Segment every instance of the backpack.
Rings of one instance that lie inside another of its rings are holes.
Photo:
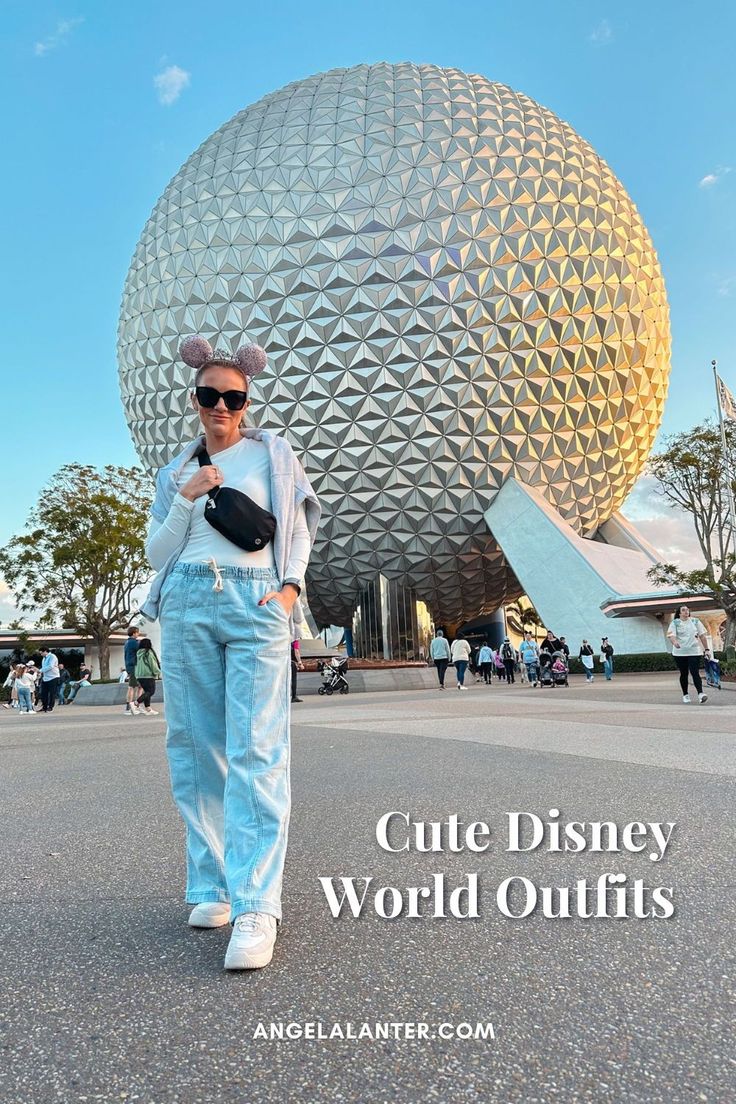
[[[510,643],[504,643],[502,650],[502,656],[505,661],[510,661],[515,659],[514,649],[512,647]]]

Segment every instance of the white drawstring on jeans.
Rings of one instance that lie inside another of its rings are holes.
[[[212,557],[202,562],[210,566],[215,576],[215,580],[213,586],[213,590],[219,592],[223,591],[223,579],[219,568],[214,557]]]

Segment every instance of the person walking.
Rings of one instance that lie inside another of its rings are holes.
[[[298,671],[305,669],[301,659],[300,644],[300,640],[296,639],[291,642],[291,703],[300,703],[304,700],[297,696],[297,687]]]
[[[560,636],[559,640],[560,644],[560,649],[564,654],[567,660],[569,660],[570,654],[570,649],[566,641],[565,636]]]
[[[470,657],[471,651],[470,645],[461,632],[452,643],[451,652],[451,659],[454,665],[457,679],[457,690],[467,690],[464,684],[465,674]]]
[[[545,639],[542,643],[540,651],[545,651],[551,654],[562,650],[562,643],[550,629],[546,635]]]
[[[57,693],[57,705],[63,705],[64,703],[66,688],[71,679],[70,673],[64,663],[59,663],[59,685]]]
[[[516,655],[515,650],[508,636],[504,638],[500,653],[504,667],[507,686],[515,683],[515,669]]]
[[[699,668],[701,655],[710,658],[710,654],[705,627],[699,619],[691,616],[689,607],[682,605],[676,611],[667,633],[667,638],[671,642],[673,650],[672,655],[678,669],[684,704],[690,704],[690,697],[688,691],[688,674],[692,681],[700,704],[705,704],[708,695],[704,693]]]
[[[492,679],[492,675],[493,653],[487,641],[484,641],[480,647],[478,655],[478,660],[483,679],[486,685],[491,685]]]
[[[471,644],[471,655],[468,669],[473,676],[476,684],[482,681],[482,673],[479,660],[480,644]]]
[[[142,637],[139,641],[136,649],[135,678],[140,692],[136,702],[136,712],[142,712],[148,715],[158,715],[158,711],[152,708],[151,700],[156,688],[156,680],[161,677],[161,672],[158,659],[149,638]]]
[[[540,650],[538,645],[534,639],[531,632],[527,631],[524,634],[524,638],[520,646],[520,659],[526,670],[529,682],[534,689],[538,686],[539,678],[539,668]]]
[[[124,647],[124,663],[127,676],[128,689],[126,697],[125,715],[132,716],[138,712],[137,700],[139,696],[137,692],[138,688],[138,681],[135,673],[136,669],[137,653],[142,635],[139,627],[131,626],[128,630],[128,638]]]
[[[600,656],[604,671],[605,679],[611,682],[613,675],[614,664],[613,662],[614,650],[607,637],[603,637],[601,643],[601,651]]]
[[[188,921],[194,927],[213,928],[232,922],[233,928],[224,963],[227,970],[258,969],[271,961],[282,911],[282,886],[290,810],[290,646],[305,615],[298,599],[320,516],[320,505],[301,464],[285,436],[243,424],[251,404],[252,378],[266,366],[266,353],[256,345],[243,346],[231,354],[196,336],[183,341],[179,355],[194,373],[191,401],[205,431],[159,472],[145,550],[156,574],[140,613],[160,620],[163,681],[168,725],[166,742],[173,796],[187,829],[187,902],[194,906]]]
[[[592,683],[594,680],[594,652],[592,647],[587,640],[583,640],[579,652],[579,658],[583,666],[587,683]]]
[[[430,657],[434,662],[438,678],[439,688],[442,692],[445,688],[444,681],[447,668],[451,658],[451,652],[449,644],[442,629],[437,629],[436,634],[431,643],[430,648]]]
[[[3,689],[9,690],[9,701],[2,703],[4,708],[9,709],[13,709],[17,708],[17,692],[15,686],[15,682],[17,675],[17,666],[11,663],[9,669],[8,674],[5,679],[3,685]]]
[[[60,679],[58,657],[45,646],[39,650],[42,657],[41,674],[41,699],[42,709],[44,713],[53,711],[59,689]]]

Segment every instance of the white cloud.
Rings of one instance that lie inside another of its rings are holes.
[[[657,490],[658,483],[652,476],[642,476],[625,502],[622,512],[634,525],[646,540],[654,546],[664,562],[672,562],[685,571],[703,567],[703,560],[692,521],[687,514],[671,505]]]
[[[711,188],[732,171],[730,166],[719,168],[701,178],[698,186],[704,189]]]
[[[55,31],[42,40],[37,41],[34,45],[34,54],[38,57],[42,57],[61,46],[64,45],[73,30],[84,22],[84,17],[76,17],[74,18],[60,20],[57,24]]]
[[[736,286],[736,276],[732,276],[726,277],[720,280],[717,286],[717,294],[721,297],[727,298],[731,296]]]
[[[607,19],[602,19],[589,36],[589,41],[597,45],[605,45],[613,41],[614,36],[613,29],[610,23]]]
[[[14,599],[10,590],[4,580],[0,579],[0,622],[5,628],[12,621],[16,620],[22,616],[17,610]]]
[[[175,65],[169,65],[154,77],[154,85],[156,89],[159,101],[162,105],[169,106],[176,102],[184,89],[189,85],[191,76],[189,72]]]

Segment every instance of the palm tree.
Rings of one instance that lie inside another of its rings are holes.
[[[527,629],[534,632],[535,642],[538,638],[539,630],[544,628],[544,624],[538,612],[526,596],[522,596],[521,598],[509,604],[505,608],[507,623],[515,633],[522,637]]]

